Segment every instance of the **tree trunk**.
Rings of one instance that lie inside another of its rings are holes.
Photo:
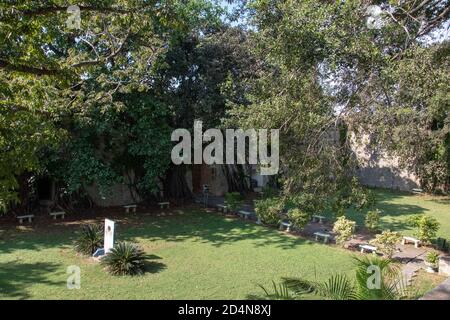
[[[193,196],[191,191],[188,186],[186,179],[186,165],[177,165],[171,164],[170,168],[167,170],[166,175],[163,182],[163,197],[167,199],[183,200],[192,199]]]

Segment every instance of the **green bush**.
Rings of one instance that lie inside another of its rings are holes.
[[[353,235],[356,224],[355,222],[345,218],[345,216],[340,216],[342,217],[337,218],[336,223],[335,221],[333,228],[333,232],[337,235],[335,236],[336,240],[336,243],[342,246],[346,243],[345,242],[351,239]]]
[[[312,193],[301,193],[290,197],[286,202],[286,208],[289,209],[293,208],[297,208],[311,215],[316,214],[324,210],[324,205],[325,200]]]
[[[431,240],[435,238],[440,226],[439,222],[435,218],[431,216],[425,215],[418,215],[420,216],[415,216],[409,219],[410,226],[416,227],[415,236],[424,243],[427,244],[431,243]]]
[[[113,275],[136,275],[143,274],[144,272],[145,253],[140,247],[135,244],[127,242],[120,242],[112,248],[101,261],[102,264],[107,267],[108,271]]]
[[[374,239],[369,242],[379,247],[380,251],[382,252],[390,259],[394,253],[396,248],[396,244],[401,240],[401,236],[399,233],[390,231],[391,230],[386,230],[381,233],[382,234],[377,234]]]
[[[289,220],[293,225],[296,228],[301,229],[310,221],[311,217],[311,215],[306,212],[301,210],[297,208],[293,208],[288,211],[287,215]]]
[[[76,251],[86,255],[91,255],[99,248],[103,247],[103,241],[104,233],[103,226],[99,224],[90,224],[82,227],[81,231],[78,238],[75,242],[75,249]]]
[[[242,206],[243,202],[243,198],[241,194],[237,192],[230,192],[225,194],[225,204],[227,205],[227,209],[228,209],[232,212],[236,211],[238,209]]]
[[[280,215],[283,209],[284,205],[282,200],[278,198],[269,198],[266,199],[255,201],[255,212],[258,218],[264,223],[270,225],[277,225],[280,220]]]
[[[366,228],[373,232],[375,232],[380,229],[379,228],[380,215],[381,211],[377,209],[373,210],[371,210],[367,212],[365,219],[365,224]]]
[[[429,251],[431,252],[428,252],[425,258],[425,261],[431,264],[436,265],[438,264],[439,259],[439,255],[438,253],[434,251]]]

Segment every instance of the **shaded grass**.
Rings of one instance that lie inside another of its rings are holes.
[[[380,229],[384,230],[388,229],[400,232],[405,235],[413,235],[414,229],[408,225],[407,220],[411,217],[416,215],[425,214],[435,217],[440,224],[440,228],[438,232],[438,237],[450,239],[450,198],[441,196],[419,195],[415,195],[404,192],[381,189],[374,189],[377,199],[377,203],[376,208],[382,210],[380,224]],[[349,218],[357,222],[357,225],[364,226],[364,221],[367,210],[358,211],[351,209],[345,213]],[[330,217],[333,215],[329,212],[325,214]]]

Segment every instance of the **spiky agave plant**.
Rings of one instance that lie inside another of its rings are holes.
[[[101,262],[108,270],[112,275],[138,275],[144,273],[145,253],[138,245],[128,242],[119,242],[111,249],[101,261]]]
[[[273,299],[300,298],[305,294],[314,294],[328,299],[339,300],[391,300],[407,298],[410,294],[406,287],[403,277],[399,268],[390,260],[377,257],[355,257],[356,273],[354,281],[344,274],[338,274],[331,276],[326,282],[321,282],[311,281],[299,278],[283,278],[279,286],[282,290],[276,290],[272,293],[262,287],[267,297]]]
[[[103,226],[99,224],[90,224],[82,227],[81,231],[78,238],[75,242],[75,250],[83,254],[90,255],[94,253],[97,248],[101,248],[103,244],[103,237],[104,235]]]

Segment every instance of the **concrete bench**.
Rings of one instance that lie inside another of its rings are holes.
[[[363,244],[359,245],[359,247],[361,251],[361,253],[364,253],[366,251],[373,253],[376,253],[377,249],[377,247],[366,244]]]
[[[291,222],[287,221],[283,221],[281,222],[280,223],[280,230],[284,230],[286,227],[286,231],[289,232],[290,232],[292,224]]]
[[[57,216],[61,216],[62,220],[63,219],[65,218],[65,214],[67,214],[63,211],[59,211],[61,212],[52,212],[48,214],[53,217],[54,220],[56,220]]]
[[[25,219],[27,219],[29,223],[31,223],[33,218],[36,217],[32,214],[28,215],[24,215],[15,217],[19,220],[20,225],[21,224],[22,224]]]
[[[419,188],[414,188],[410,191],[413,191],[411,192],[415,194],[419,194],[423,193],[423,190]]]
[[[421,242],[420,240],[412,237],[404,236],[403,235],[402,244],[403,245],[404,245],[408,243],[409,242],[414,243],[415,248],[418,248],[420,246]]]
[[[315,236],[315,240],[318,241],[319,241],[319,238],[323,238],[324,239],[324,243],[328,243],[330,239],[331,235],[326,233],[319,232],[315,232],[314,234]]]
[[[169,208],[170,204],[170,202],[160,202],[158,203],[161,209],[168,208]]]
[[[245,219],[249,219],[249,218],[252,214],[253,213],[244,210],[240,210],[239,212],[238,210],[238,213],[241,217]]]
[[[227,211],[227,206],[222,204],[218,204],[215,206],[219,209],[218,210],[223,212],[224,213],[228,212]]]
[[[136,213],[136,211],[137,205],[133,204],[134,205],[127,205],[123,206],[125,209],[126,213],[130,213],[129,212],[131,208],[133,212]]]
[[[323,224],[323,222],[326,218],[326,217],[319,215],[313,215],[312,217],[312,221],[315,222],[317,221],[318,222],[321,224]]]

